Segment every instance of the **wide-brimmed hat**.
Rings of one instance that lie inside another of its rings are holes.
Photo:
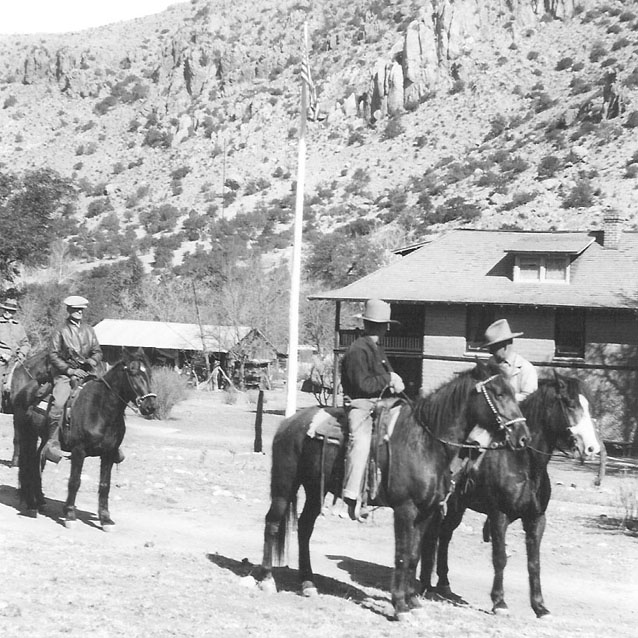
[[[11,311],[17,311],[18,308],[17,301],[11,297],[0,303],[0,308]]]
[[[391,313],[391,305],[384,301],[379,299],[370,299],[365,302],[364,313],[356,315],[357,318],[376,323],[389,323],[398,324],[398,321],[390,319]]]
[[[81,296],[73,295],[69,296],[63,300],[63,305],[73,308],[81,308],[83,309],[87,307],[89,303],[87,299]]]
[[[521,336],[525,333],[519,332],[513,333],[506,319],[499,319],[491,324],[486,330],[484,336],[485,340],[482,347],[486,348],[495,344],[507,341]]]

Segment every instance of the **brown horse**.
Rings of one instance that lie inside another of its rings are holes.
[[[151,369],[143,353],[140,351],[134,354],[125,353],[125,357],[102,376],[85,383],[72,404],[68,416],[71,426],[61,438],[62,447],[71,453],[71,472],[68,484],[68,494],[64,509],[64,513],[68,527],[76,520],[75,499],[80,486],[81,475],[84,459],[88,456],[99,456],[101,460],[99,492],[98,517],[104,530],[114,525],[109,513],[108,502],[112,467],[125,434],[124,410],[130,403],[134,403],[143,415],[150,415],[156,410],[156,395],[151,392]],[[37,397],[38,384],[33,380],[16,395],[14,422],[20,433],[19,479],[21,496],[28,510],[37,512],[44,504],[41,479],[42,451],[48,436],[47,418],[33,410]]]
[[[524,446],[529,434],[509,384],[499,375],[491,376],[484,364],[463,373],[414,405],[404,404],[380,462],[382,474],[381,488],[386,504],[394,509],[395,566],[391,589],[392,600],[397,617],[402,618],[409,611],[420,606],[415,577],[422,537],[428,526],[438,527],[441,516],[441,505],[450,491],[450,464],[473,425],[480,424],[497,438],[504,437],[514,449]],[[265,522],[263,562],[258,577],[264,590],[276,589],[272,575],[273,557],[282,558],[285,548],[287,520],[296,517],[296,500],[299,487],[303,485],[306,501],[298,522],[299,574],[303,593],[308,596],[316,591],[310,559],[309,542],[326,493],[341,494],[345,442],[327,445],[307,435],[313,419],[344,421],[343,410],[314,407],[300,411],[282,422],[273,440],[271,482],[271,504]]]
[[[449,502],[448,512],[442,524],[438,537],[429,533],[424,540],[421,569],[421,586],[429,597],[463,602],[461,598],[452,592],[448,578],[448,550],[453,533],[460,523],[466,507],[487,514],[485,536],[492,539],[494,578],[491,595],[494,613],[507,613],[507,606],[504,599],[503,576],[506,563],[506,532],[509,524],[520,518],[525,532],[531,606],[538,617],[549,615],[542,596],[540,578],[540,546],[545,526],[545,514],[551,494],[551,486],[547,470],[547,465],[555,449],[570,450],[574,457],[588,458],[598,453],[600,448],[589,410],[588,389],[582,381],[574,377],[555,374],[553,378],[541,379],[537,390],[520,405],[531,432],[531,442],[524,450],[500,449],[487,450],[474,469],[469,469],[467,482],[456,491]],[[438,581],[435,589],[429,584],[438,540],[437,569]]]

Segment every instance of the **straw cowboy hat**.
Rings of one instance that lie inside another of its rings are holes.
[[[375,323],[388,323],[399,324],[400,322],[390,319],[391,311],[391,305],[379,299],[370,299],[365,302],[364,312],[355,316],[358,318]]]
[[[63,305],[73,308],[80,308],[85,309],[88,305],[88,300],[81,296],[73,295],[69,296],[63,300]]]
[[[484,337],[485,341],[482,347],[486,348],[495,344],[505,342],[521,336],[525,333],[521,332],[512,333],[509,325],[507,319],[501,319],[494,322],[486,329]]]
[[[4,301],[4,302],[0,303],[0,308],[11,311],[17,311],[18,307],[17,302],[14,298],[9,298]]]

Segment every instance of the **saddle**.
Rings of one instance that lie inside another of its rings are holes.
[[[63,407],[60,425],[60,441],[63,450],[65,448],[64,442],[68,437],[71,427],[70,412],[73,405],[87,381],[97,378],[92,375],[71,384],[71,392]],[[48,421],[49,413],[53,399],[52,393],[53,385],[49,380],[39,386],[36,395],[36,401],[31,408],[32,417],[39,418],[44,422]]]
[[[368,504],[381,506],[386,504],[383,493],[382,474],[382,465],[387,458],[388,470],[388,477],[390,473],[391,456],[389,452],[389,442],[402,407],[406,401],[400,398],[391,398],[378,401],[373,414],[373,425],[371,447],[366,475],[366,485],[363,492],[367,495]]]

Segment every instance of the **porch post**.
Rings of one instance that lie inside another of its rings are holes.
[[[335,329],[334,346],[333,369],[333,407],[337,407],[337,391],[339,384],[339,363],[338,352],[340,343],[339,341],[340,319],[341,301],[337,301],[335,308]]]

